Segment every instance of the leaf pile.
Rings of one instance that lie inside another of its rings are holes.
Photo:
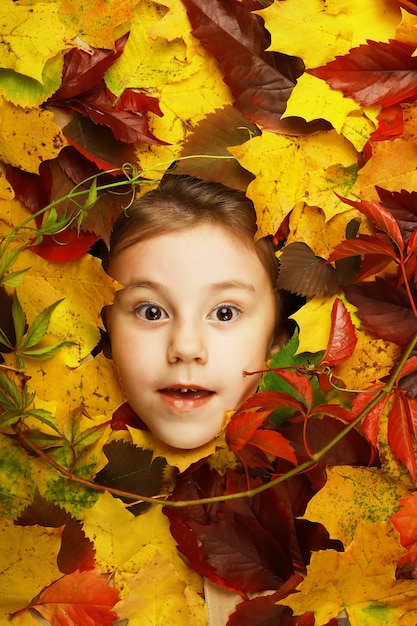
[[[0,622],[34,625],[33,610],[53,625],[126,623],[130,625],[207,626],[203,578],[236,594],[236,607],[223,617],[228,626],[336,626],[341,613],[354,625],[414,626],[417,621],[416,447],[417,443],[417,308],[416,44],[417,10],[415,1],[307,0],[95,0],[83,4],[69,0],[3,0],[1,5],[0,130],[0,546]],[[291,337],[265,369],[259,391],[233,414],[219,439],[196,451],[175,451],[157,441],[125,403],[108,351],[101,313],[119,288],[103,270],[112,224],[135,196],[153,187],[168,168],[243,189],[256,207],[259,237],[273,237],[280,266],[278,283],[290,314]]]

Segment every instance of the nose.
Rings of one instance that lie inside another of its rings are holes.
[[[202,364],[206,363],[208,355],[206,343],[204,339],[202,330],[197,322],[190,324],[179,324],[174,326],[170,337],[167,352],[168,363],[182,362],[187,363],[196,362]]]

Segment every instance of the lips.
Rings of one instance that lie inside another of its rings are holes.
[[[167,388],[159,389],[158,392],[162,400],[169,406],[178,410],[189,411],[199,408],[208,403],[215,394],[215,392],[211,390],[199,387],[172,386]]]

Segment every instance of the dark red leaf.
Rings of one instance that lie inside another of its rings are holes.
[[[400,229],[404,241],[408,243],[412,234],[417,230],[417,191],[410,192],[405,190],[398,192],[391,192],[380,187],[376,187],[382,205],[393,215]]]
[[[392,408],[390,412],[388,424],[388,442],[391,450],[395,457],[403,463],[407,468],[414,483],[416,476],[416,462],[410,430],[408,400],[404,391],[396,391]]]
[[[288,393],[273,391],[263,391],[255,394],[246,400],[236,415],[238,415],[242,412],[246,412],[250,409],[257,408],[271,412],[277,409],[284,408],[292,408],[304,413],[305,405],[292,395]],[[282,375],[282,369],[276,370],[270,370],[278,375]]]
[[[303,73],[304,65],[300,59],[272,52],[265,52],[270,44],[270,35],[265,28],[261,17],[250,12],[245,5],[235,0],[183,0],[192,26],[192,33],[217,60],[224,74],[224,80],[230,88],[235,99],[234,105],[249,121],[270,129],[277,129],[280,124],[280,119],[297,78]]]
[[[127,426],[141,430],[149,430],[145,423],[140,419],[127,402],[122,405],[113,413],[111,423],[111,430],[127,430]]]
[[[99,126],[93,123],[89,118],[79,114],[75,114],[69,123],[64,127],[63,132],[67,140],[78,151],[97,166],[101,170],[110,170],[118,167],[122,167],[125,163],[137,164],[137,159],[133,145],[127,144],[116,140],[111,130],[105,126]]]
[[[6,167],[6,176],[14,191],[16,199],[20,201],[27,209],[33,213],[37,212],[49,203],[52,184],[52,179],[48,162],[42,162],[39,169],[39,174],[33,174],[7,164]]]
[[[406,345],[417,331],[417,321],[410,306],[408,296],[404,287],[397,288],[395,279],[382,279],[377,277],[375,281],[353,286],[345,287],[345,292],[350,302],[358,309],[357,313],[366,329],[380,338],[396,343],[401,346]]]
[[[365,415],[362,421],[362,430],[370,443],[376,447],[378,442],[379,425],[380,419],[388,397],[386,396],[374,407]],[[351,418],[352,420],[356,419],[369,404],[378,394],[383,387],[383,383],[378,383],[361,392],[356,394],[352,404]]]
[[[16,525],[24,526],[37,525],[45,527],[52,527],[57,528],[66,524],[70,518],[70,514],[58,505],[49,501],[40,494],[38,490],[36,490],[33,500],[30,504],[26,506],[16,519],[15,522]]]
[[[240,412],[234,416],[227,426],[226,433],[226,443],[231,451],[238,451],[248,443],[257,429],[263,424],[270,412],[268,409],[267,411],[245,412]]]
[[[417,15],[417,1],[415,0],[398,0],[398,4],[405,9],[405,10],[414,15]]]
[[[354,326],[350,315],[341,299],[337,298],[333,305],[331,315],[331,330],[328,345],[322,363],[331,367],[346,360],[352,355],[357,343],[357,339]]]
[[[121,96],[117,100],[117,104],[119,108],[137,113],[143,111],[151,112],[161,117],[163,113],[160,107],[158,99],[145,93],[128,88],[124,90]]]
[[[280,264],[278,282],[278,287],[296,294],[310,297],[318,295],[332,295],[338,291],[339,283],[339,277],[336,269],[330,265],[326,264],[324,259],[315,255],[312,249],[303,242],[294,242],[284,247],[280,257]]]
[[[79,48],[73,48],[66,53],[64,59],[64,65],[62,79],[60,87],[51,98],[51,102],[71,98],[89,90],[91,86],[97,83],[103,78],[105,73],[120,55],[128,38],[127,34],[115,41],[115,50],[100,49],[96,49],[91,53]]]
[[[102,125],[109,127],[117,140],[125,143],[132,144],[144,143],[158,145],[167,145],[167,143],[158,139],[149,131],[148,120],[145,113],[141,111],[137,112],[133,112],[129,110],[124,110],[117,102],[115,98],[106,87],[104,82],[100,82],[81,96],[69,99],[64,102],[66,108],[71,109],[89,117],[95,124]]]
[[[292,622],[292,610],[288,607],[277,605],[276,602],[281,599],[279,591],[273,594],[255,598],[243,602],[237,605],[236,609],[230,616],[226,626],[291,626]],[[297,579],[297,584],[303,580],[301,576],[294,575],[290,580]]]
[[[392,40],[388,43],[369,41],[351,50],[347,55],[338,57],[325,66],[308,70],[308,73],[324,80],[334,89],[340,90],[347,96],[352,98],[364,106],[373,106],[382,105],[386,107],[402,102],[414,101],[417,96],[417,59],[412,55],[416,47],[408,43]]]
[[[382,238],[374,235],[359,235],[357,238],[343,241],[335,247],[334,251],[329,256],[328,262],[331,262],[348,257],[358,255],[385,255],[387,263],[394,259],[397,259],[397,255],[391,245],[383,240]]]
[[[12,312],[13,297],[11,293],[8,293],[3,284],[0,287],[0,327],[8,339],[12,346],[16,346],[16,335]],[[0,342],[0,353],[6,354],[12,352],[14,349]]]
[[[157,495],[161,491],[164,480],[164,472],[167,462],[163,457],[153,458],[152,450],[144,450],[128,442],[120,441],[112,441],[104,446],[103,450],[108,460],[107,465],[98,473],[94,479],[96,483],[135,494],[147,496]],[[150,506],[148,503],[138,503],[128,509],[133,513],[140,513]],[[132,499],[120,498],[126,502],[132,502]]]

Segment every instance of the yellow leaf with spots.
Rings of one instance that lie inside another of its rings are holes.
[[[400,356],[401,350],[396,344],[380,339],[376,339],[358,328],[356,329],[357,341],[355,349],[351,357],[346,361],[334,367],[334,374],[343,380],[347,388],[352,389],[362,389],[389,374],[396,360]],[[359,326],[360,322],[354,314],[352,317],[354,323]],[[349,309],[351,312],[355,310],[350,304]]]
[[[0,522],[0,624],[9,624],[10,614],[29,605],[34,597],[44,588],[62,576],[56,564],[57,556],[60,549],[62,528],[44,528],[36,526],[17,526],[3,518]]]
[[[289,137],[266,132],[261,136],[252,138],[241,146],[229,148],[230,152],[236,156],[243,167],[253,173],[257,177],[248,185],[247,194],[253,201],[257,212],[258,228],[258,237],[275,234],[282,221],[298,202],[302,202],[321,207],[328,220],[339,212],[344,212],[347,208],[337,197],[334,192],[347,195],[356,178],[356,169],[357,153],[349,142],[333,130],[306,137]]]
[[[114,49],[114,39],[116,38],[129,30],[129,23],[132,17],[134,8],[139,0],[85,0],[81,2],[80,0],[57,0],[61,20],[77,33],[80,37],[92,47],[99,48]],[[122,25],[124,27],[116,34],[114,30]]]
[[[380,522],[372,523],[360,522],[352,542],[343,553],[330,550],[313,552],[306,578],[297,588],[298,592],[277,603],[290,606],[296,615],[301,615],[308,611],[314,612],[315,626],[324,626],[329,620],[338,616],[341,611],[345,610],[351,626],[395,626],[399,624],[416,624],[409,619],[412,612],[414,621],[417,608],[417,580],[399,581],[395,579],[396,564],[404,552],[399,543],[398,535],[389,522]],[[405,622],[402,616],[407,616]]]
[[[32,6],[20,6],[12,0],[2,0],[0,8],[0,55],[2,67],[30,77],[42,83],[43,79],[43,70],[46,62],[65,48],[67,42],[77,33],[76,29],[66,27],[59,18],[57,5],[53,3],[38,3]]]
[[[394,37],[397,27],[401,20],[400,7],[395,3],[384,0],[347,0],[329,0],[325,3],[321,0],[287,0],[283,2],[275,2],[265,9],[258,12],[264,19],[266,26],[272,37],[270,49],[292,55],[301,57],[308,68],[316,67],[329,61],[338,55],[344,55],[352,48],[371,39],[377,41],[386,41]]]
[[[375,123],[370,120],[365,114],[361,114],[354,112],[346,118],[341,131],[344,137],[349,140],[358,152],[361,152],[368,141],[372,133],[376,127]]]
[[[48,111],[33,109],[24,109],[0,99],[0,160],[30,172],[37,174],[41,163],[46,160],[53,159],[67,143],[61,130],[53,121],[53,114]]]
[[[195,46],[189,51],[185,42],[182,37],[169,40],[160,37],[152,38],[148,35],[148,29],[153,26],[161,19],[161,7],[150,0],[142,0],[135,9],[128,40],[121,56],[106,73],[106,83],[114,94],[120,95],[125,88],[138,88],[150,90],[155,95],[159,93],[162,86],[168,83],[179,82],[198,71],[203,63],[203,58],[195,52]]]
[[[303,518],[323,524],[333,539],[339,539],[346,546],[351,542],[358,526],[361,521],[373,522],[386,520],[397,511],[399,499],[408,493],[409,484],[405,481],[401,482],[393,479],[391,475],[384,472],[377,468],[343,466],[327,467],[327,481],[325,485],[309,502]]]

